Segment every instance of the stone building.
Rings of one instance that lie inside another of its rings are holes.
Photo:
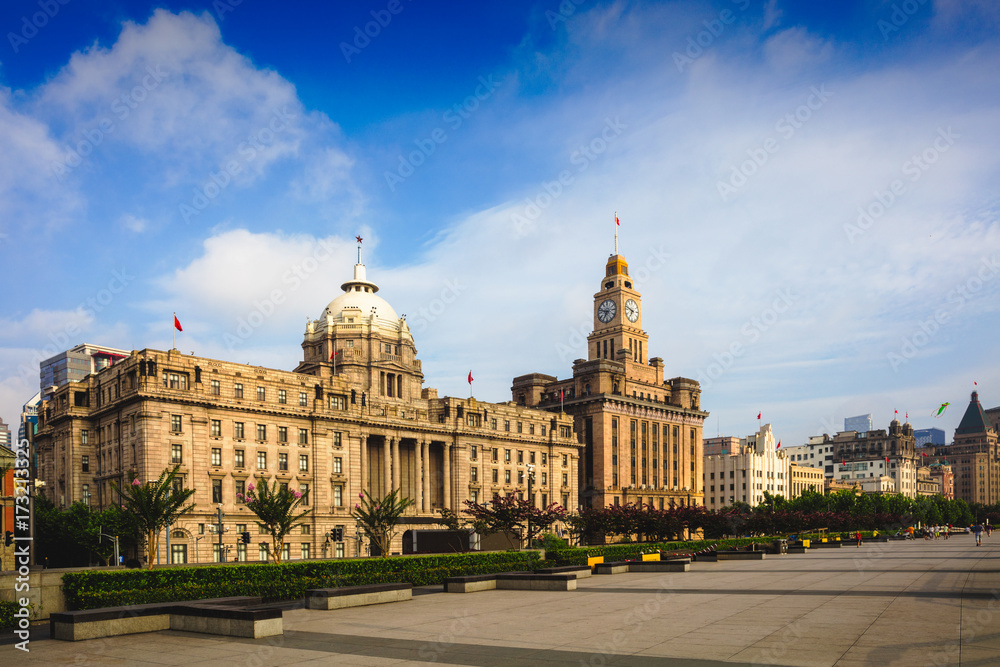
[[[820,468],[814,467],[790,462],[790,471],[789,469],[790,483],[789,488],[791,492],[785,496],[790,499],[799,497],[807,490],[822,494],[824,492],[825,472]]]
[[[763,502],[765,491],[775,496],[792,497],[790,470],[790,461],[783,451],[777,449],[770,424],[764,424],[757,433],[741,439],[737,450],[724,455],[707,455],[704,460],[704,487],[706,508],[718,509],[740,501],[755,506]],[[818,473],[820,489],[822,487],[822,470]]]
[[[486,501],[499,494],[525,494],[533,471],[532,500],[537,506],[555,502],[574,510],[578,503],[578,470],[581,449],[570,416],[508,403],[489,403],[470,398],[439,397],[434,389],[424,388],[421,364],[408,325],[381,296],[360,262],[340,295],[307,325],[302,346],[304,359],[293,372],[150,349],[139,350],[82,380],[59,387],[42,408],[35,440],[44,492],[60,507],[78,500],[103,507],[116,500],[110,484],[154,479],[165,469],[180,465],[180,483],[195,490],[195,511],[171,528],[166,548],[171,563],[218,560],[218,535],[211,534],[217,508],[224,511],[223,559],[262,560],[267,556],[253,516],[236,497],[262,476],[302,491],[313,510],[304,526],[285,543],[291,558],[352,556],[366,551],[350,513],[360,492],[382,495],[394,488],[413,501],[393,550],[398,552],[403,529],[437,527],[440,508],[462,510],[464,500]],[[332,544],[327,537],[332,528],[344,528],[345,540]],[[244,530],[253,534],[249,547],[236,539]]]
[[[549,375],[534,373],[513,378],[512,395],[517,405],[569,413],[585,448],[579,479],[581,504],[589,508],[634,502],[660,507],[703,504],[702,469],[702,426],[708,414],[700,409],[700,386],[697,381],[681,377],[665,379],[665,364],[661,357],[649,357],[648,335],[642,328],[642,298],[633,283],[624,256],[616,253],[608,259],[598,292],[594,296],[593,332],[587,338],[588,358],[574,360],[572,378],[561,380]]]
[[[915,498],[917,494],[917,470],[919,456],[916,452],[912,426],[908,423],[902,424],[897,420],[892,420],[888,430],[874,430],[861,433],[853,431],[839,432],[832,440],[836,480],[852,483],[887,476],[895,480],[895,493],[900,493],[910,498]]]
[[[942,495],[941,478],[932,476],[930,466],[920,466],[917,470],[917,496],[932,497],[938,495]]]
[[[955,433],[952,444],[933,447],[934,455],[926,458],[929,463],[951,464],[954,476],[954,496],[970,503],[994,504],[1000,501],[1000,447],[997,429],[980,404],[978,392],[973,391],[966,411]]]

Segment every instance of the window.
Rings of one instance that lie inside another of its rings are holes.
[[[524,471],[522,470],[518,470],[517,478],[519,486],[520,485],[524,483]]]
[[[301,543],[300,551],[302,559],[308,559],[310,556],[310,543]]]
[[[256,424],[256,439],[259,441],[267,441],[267,428],[265,424]]]
[[[278,404],[287,404],[287,391],[283,389],[278,389]]]
[[[183,564],[187,563],[187,545],[181,544],[171,544],[171,553],[170,555],[172,564]]]
[[[212,419],[210,423],[210,435],[213,437],[221,437],[221,420]]]
[[[571,435],[571,428],[568,426],[560,426],[560,437],[565,438],[569,438]]]
[[[308,464],[308,455],[304,454],[299,455],[299,472],[308,472],[309,467]]]
[[[218,396],[221,394],[221,386],[219,380],[210,380],[210,391],[211,395]]]
[[[492,473],[492,481],[494,484],[498,483],[498,470],[493,468]]]
[[[308,433],[309,433],[308,429],[300,428],[299,431],[299,435],[298,440],[299,444],[304,445],[308,444]]]
[[[333,446],[338,448],[342,446],[342,432],[333,432]]]
[[[478,480],[478,468],[474,467],[473,466],[470,470],[470,481],[475,482],[479,481]]]
[[[259,551],[258,556],[260,561],[267,561],[269,557],[268,546],[266,542],[259,545]]]
[[[478,449],[477,445],[471,445],[470,450],[470,459],[474,461],[477,460],[478,454]]]
[[[290,551],[290,542],[285,542],[282,549],[282,560],[285,561],[291,560]]]
[[[234,383],[234,397],[238,399],[243,399],[243,387],[242,383]]]
[[[505,420],[504,423],[504,431],[510,432],[510,422],[509,420]]]
[[[301,534],[305,535],[309,535],[311,533],[310,526],[307,524],[302,524],[301,527]]]
[[[523,464],[524,462],[523,450],[517,450],[517,461],[519,464]]]
[[[257,468],[262,470],[267,468],[267,453],[264,451],[257,451]]]
[[[308,400],[306,392],[299,392],[299,405],[302,406],[307,406],[307,400]]]
[[[288,443],[288,431],[287,427],[279,426],[278,429],[278,443]]]
[[[242,542],[243,541],[238,541],[236,545],[236,557],[238,562],[246,562],[247,558],[247,545]]]
[[[82,472],[89,472],[89,455],[83,455],[81,461]]]
[[[547,465],[547,454],[548,453],[544,452],[541,455],[541,464],[543,465]]]
[[[346,409],[346,398],[342,396],[331,395],[329,398],[329,408],[332,410],[342,410]]]
[[[504,461],[508,463],[511,462],[511,450],[509,449],[505,449],[504,452]]]
[[[516,422],[517,433],[522,433],[523,431],[523,427],[522,422],[518,421],[519,422]]]
[[[234,438],[240,440],[245,439],[245,431],[243,422],[234,422]]]
[[[288,458],[287,453],[278,453],[278,471],[288,471]]]
[[[310,488],[308,483],[301,483],[300,486],[300,492],[302,495],[302,505],[309,505],[309,494]]]
[[[333,474],[342,474],[342,457],[334,457],[333,462]]]
[[[173,372],[169,373],[165,371],[162,375],[163,382],[163,386],[173,389],[187,389],[187,375]]]
[[[565,467],[568,465],[568,455],[563,453],[562,458],[562,466]]]
[[[212,503],[222,503],[222,479],[212,479]]]
[[[244,449],[235,449],[234,452],[234,467],[239,468],[244,468]]]
[[[82,502],[89,507],[90,503],[90,496],[91,496],[88,484],[82,484]]]
[[[237,502],[241,503],[246,501],[242,498],[246,493],[246,480],[236,480],[235,485],[235,489],[237,496]],[[236,531],[240,533],[245,532],[245,527],[241,530]]]
[[[338,484],[333,486],[333,503],[335,507],[343,507],[343,486]]]
[[[182,444],[172,444],[171,449],[171,464],[180,464],[183,462],[182,453]]]
[[[529,433],[530,435],[534,435],[535,433],[535,425],[533,424],[529,424]]]
[[[492,430],[497,430],[497,419],[495,418],[491,418],[490,421],[490,426]]]
[[[221,448],[213,447],[211,450],[211,466],[222,466],[221,455]]]
[[[568,486],[568,477],[567,473],[562,473],[562,486]]]
[[[256,386],[256,396],[258,401],[264,401],[266,396],[265,388],[261,386]]]
[[[511,480],[511,472],[510,470],[506,470],[505,469],[504,474],[505,483],[510,484]]]
[[[81,444],[85,445],[89,444],[89,430],[85,429],[81,431]]]
[[[492,461],[494,462],[498,462],[498,448],[492,448]]]
[[[478,501],[478,491],[474,490],[470,491],[470,499],[472,503],[477,503]]]
[[[182,425],[181,419],[181,415],[171,415],[171,432],[176,433],[180,433]]]
[[[547,483],[547,473],[542,471],[541,476],[541,483],[544,487]]]

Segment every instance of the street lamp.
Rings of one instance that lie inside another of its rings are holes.
[[[535,507],[532,484],[534,479],[534,464],[527,464],[528,478],[528,498],[532,511]],[[529,550],[531,547],[531,516],[529,511],[527,522],[528,546]]]

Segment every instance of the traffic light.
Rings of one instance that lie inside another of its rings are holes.
[[[344,532],[343,528],[331,528],[329,534],[331,542],[339,542],[343,541],[343,536]]]
[[[243,532],[241,535],[241,539],[244,544],[249,544],[250,542],[251,536],[249,532]]]
[[[4,544],[6,546],[12,546],[14,538],[14,533],[11,531],[5,531]]]

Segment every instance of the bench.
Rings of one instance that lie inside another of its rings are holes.
[[[787,547],[787,554],[803,554],[807,552],[808,548],[803,545],[793,545]]]
[[[384,583],[356,586],[319,589],[307,589],[305,597],[307,609],[329,610],[401,601],[412,600],[412,583]]]
[[[766,556],[766,552],[759,550],[755,551],[719,551],[715,552],[717,561],[732,560],[764,560]]]
[[[240,596],[187,602],[154,603],[52,613],[50,617],[50,636],[55,639],[73,641],[172,629],[242,637],[260,638],[282,633],[282,618],[280,609],[251,610],[244,607],[261,604],[261,598]]]
[[[599,563],[594,566],[594,573],[598,575],[619,574],[630,572],[630,565],[634,562],[626,561],[615,561],[613,562],[609,562]]]
[[[450,593],[468,593],[486,590],[534,590],[563,591],[576,590],[577,586],[576,582],[577,576],[576,572],[554,573],[509,572],[492,574],[451,577],[444,579],[444,591]]]
[[[813,541],[810,547],[817,548],[841,548],[842,544],[842,541],[837,541],[821,542]]]
[[[575,574],[577,579],[582,578],[589,577],[592,575],[592,571],[590,567],[585,565],[579,565],[577,566],[572,565],[568,566],[565,566],[546,568],[535,570],[536,573],[541,574]]]
[[[669,560],[633,562],[629,563],[629,572],[686,572],[690,570],[690,559],[672,559]]]

